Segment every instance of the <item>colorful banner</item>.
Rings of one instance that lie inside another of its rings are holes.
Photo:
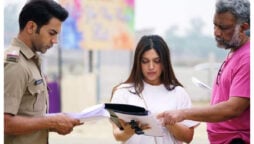
[[[134,0],[60,0],[60,2],[69,12],[69,16],[67,20],[63,24],[62,32],[61,37],[61,47],[68,49],[79,49],[81,48],[95,50],[120,49],[124,49],[129,50],[134,49]]]

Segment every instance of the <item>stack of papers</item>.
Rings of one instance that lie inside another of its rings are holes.
[[[103,107],[105,107],[104,104],[98,104],[83,110],[82,112],[76,113],[65,113],[68,115],[73,118],[79,119],[81,123],[82,122],[85,122],[93,120],[96,120],[104,118],[108,118],[110,117],[109,112]]]
[[[78,119],[82,122],[88,122],[86,121],[96,120],[104,118],[110,118],[121,130],[121,124],[120,126],[119,119],[125,120],[124,121],[126,122],[137,121],[142,124],[148,124],[150,128],[150,129],[145,130],[143,131],[145,135],[156,136],[162,136],[164,135],[162,126],[155,116],[145,109],[145,108],[132,105],[122,104],[104,103],[106,104],[99,104],[85,109],[81,112],[77,113],[65,113],[69,116],[73,118]],[[46,116],[55,115],[53,114],[49,114]]]

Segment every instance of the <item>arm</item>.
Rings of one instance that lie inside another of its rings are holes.
[[[158,115],[158,118],[163,118],[165,124],[173,124],[177,122],[179,122],[186,119],[198,121],[209,122],[218,122],[227,120],[231,119],[240,115],[250,106],[250,102],[249,99],[245,98],[237,97],[229,97],[231,98],[227,101],[216,104],[212,106],[208,106],[203,108],[196,108],[184,109],[176,111],[167,111]]]
[[[190,119],[198,121],[209,122],[218,122],[228,120],[241,115],[250,105],[250,103],[249,99],[245,98],[237,97],[231,97],[228,101],[222,102],[212,106],[210,106],[203,108],[199,108],[189,109],[183,110],[183,115],[185,115],[184,119]]]
[[[35,131],[46,129],[54,131],[60,134],[67,134],[71,132],[74,126],[79,125],[81,125],[80,124],[79,120],[77,120],[70,118],[65,115],[61,114],[55,116],[41,117],[32,117],[16,116],[6,113],[4,115],[4,132],[5,134],[14,135],[18,135],[31,133]]]
[[[184,111],[185,114],[187,114],[185,119],[191,119],[199,121],[210,122],[218,122],[227,120],[240,116],[250,105],[250,100],[246,98],[236,97],[231,97],[228,101],[222,102],[212,106],[210,106],[203,108],[199,108],[193,109],[193,113],[191,110],[191,109]]]
[[[171,134],[177,139],[180,141],[187,142],[185,143],[190,143],[192,141],[194,133],[194,129],[195,128],[191,127],[190,128],[186,126],[179,123],[177,123],[173,125],[166,125],[166,127]]]
[[[118,126],[112,121],[110,121],[112,124],[113,130],[113,134],[116,140],[119,141],[123,141],[121,142],[127,141],[133,134],[134,136],[135,131],[131,128],[131,126],[123,121],[124,120],[119,119],[119,123],[120,123],[123,129],[124,130],[120,130]],[[126,89],[118,89],[118,86],[120,86],[119,84],[113,88],[111,99],[111,103],[126,103],[127,100],[129,95],[126,95]],[[128,97],[125,97],[126,96]]]

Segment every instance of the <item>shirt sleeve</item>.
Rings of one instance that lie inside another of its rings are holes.
[[[26,80],[27,78],[26,73],[23,67],[18,63],[14,63],[10,62],[11,63],[6,63],[4,67],[4,112],[16,115],[18,112],[20,103],[22,99],[22,97],[26,89]]]
[[[126,93],[125,94],[125,89],[123,88],[117,88],[117,89],[113,94],[111,101],[111,103],[127,103],[127,101],[125,97]]]
[[[180,109],[191,108],[192,105],[191,100],[187,92],[181,87],[176,87],[178,92],[177,91],[178,102],[177,109]]]
[[[234,71],[232,84],[230,88],[230,96],[237,96],[241,97],[250,98],[250,58],[248,57],[244,57],[246,58],[242,58],[240,62],[239,60],[239,64],[242,64],[240,65],[235,67]]]

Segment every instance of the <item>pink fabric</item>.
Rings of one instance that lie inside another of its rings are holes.
[[[227,101],[230,97],[234,96],[235,97],[239,97],[250,98],[250,43],[249,41],[232,54],[231,58],[226,59],[224,64],[222,67],[222,72],[220,76],[218,76],[218,85],[216,84],[217,78],[216,78],[214,83],[211,104],[212,105],[225,101]],[[241,138],[250,144],[250,108],[248,108],[243,114],[238,117],[223,122],[213,123],[208,123],[207,126],[208,136],[211,144],[226,144],[230,142],[234,138]]]

